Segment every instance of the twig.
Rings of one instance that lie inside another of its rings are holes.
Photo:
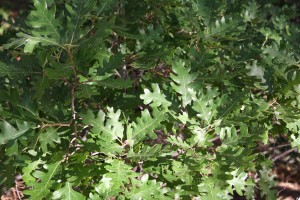
[[[76,137],[77,136],[73,137],[69,143],[67,150],[67,152],[62,162],[67,162],[70,156],[71,156],[70,151],[71,144],[72,146],[75,146],[73,145],[72,144],[76,141],[77,137]]]
[[[20,195],[20,191],[18,189],[18,185],[16,180],[15,182],[15,186],[17,195],[19,200],[21,200],[22,199]]]
[[[104,154],[100,152],[94,152],[89,155],[91,156],[96,156],[100,154]]]
[[[286,190],[286,187],[284,187],[279,191],[277,192],[277,196],[279,196],[279,195],[282,191]]]
[[[296,147],[293,148],[288,150],[279,155],[278,155],[272,159],[273,162],[279,159],[281,159],[281,158],[286,156],[290,153],[294,151],[297,151],[299,149]]]
[[[71,45],[68,45],[65,49],[68,55],[69,59],[69,61],[71,65],[73,72],[74,80],[73,78],[73,83],[71,87],[71,109],[72,115],[72,119],[74,122],[76,118],[75,105],[75,91],[77,87],[78,84],[77,73],[74,61],[73,60],[73,56],[71,50]],[[75,130],[77,129],[74,126]],[[76,123],[75,124],[76,126]]]
[[[286,143],[286,144],[279,145],[272,148],[272,149],[276,149],[288,146],[290,146],[290,143]]]
[[[43,124],[39,126],[42,130],[43,129],[49,127],[70,127],[70,123],[55,123],[51,124]]]
[[[218,135],[217,137],[213,138],[210,140],[208,141],[211,142],[212,142],[212,143],[221,139],[220,138]]]
[[[72,86],[71,91],[71,108],[72,116],[72,120],[75,120],[76,119],[75,106],[75,86]]]

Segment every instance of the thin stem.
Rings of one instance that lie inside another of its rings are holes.
[[[18,184],[16,180],[15,182],[15,186],[17,195],[19,200],[21,200],[22,199],[20,195],[20,191],[18,189]]]
[[[295,147],[291,149],[286,151],[281,154],[277,156],[272,159],[273,162],[279,159],[281,159],[281,158],[286,156],[290,153],[294,151],[298,151],[298,149],[299,148]]]
[[[72,87],[71,90],[71,106],[72,116],[72,120],[75,120],[76,119],[75,106],[75,87]]]
[[[218,135],[217,137],[213,138],[210,140],[208,141],[211,142],[212,142],[212,143],[221,139],[220,138]]]
[[[69,127],[70,125],[70,123],[54,123],[52,124],[44,124],[40,125],[40,128],[43,129],[49,127]]]
[[[69,58],[69,61],[73,70],[73,82],[71,86],[71,92],[70,90],[71,96],[71,105],[72,121],[74,122],[73,126],[74,130],[74,133],[77,134],[76,112],[75,107],[75,91],[78,85],[77,72],[76,67],[74,62],[73,57],[71,50],[71,46],[69,44],[65,49]]]

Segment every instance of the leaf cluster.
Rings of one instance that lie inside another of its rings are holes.
[[[265,155],[257,150],[260,143],[268,144],[268,137],[275,137],[283,133],[287,134],[294,146],[300,148],[300,102],[299,41],[299,27],[291,21],[298,15],[296,7],[278,7],[270,1],[178,0],[126,0],[71,0],[67,1],[35,0],[24,25],[17,34],[3,45],[6,50],[1,53],[0,72],[0,117],[1,121],[0,142],[0,185],[10,185],[14,175],[20,173],[29,189],[24,192],[32,199],[120,199],[231,199],[237,194],[252,200],[257,194],[274,200],[274,178],[268,176],[271,165]]]

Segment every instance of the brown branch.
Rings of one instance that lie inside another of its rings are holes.
[[[271,160],[274,161],[275,161],[282,158],[286,156],[290,153],[296,151],[298,151],[298,148],[296,147],[293,148],[288,150],[284,152],[283,153],[276,156]]]
[[[69,61],[71,65],[73,72],[73,82],[71,86],[71,92],[70,90],[71,100],[71,111],[72,119],[71,123],[73,122],[74,133],[77,134],[77,128],[76,117],[75,100],[75,91],[78,85],[79,81],[77,77],[77,72],[76,67],[74,62],[73,57],[71,50],[71,44],[67,46],[66,47],[65,49],[69,58]]]
[[[39,125],[38,129],[39,128],[44,129],[44,128],[51,127],[69,127],[71,126],[71,122],[67,123],[60,123],[46,124]],[[86,125],[82,124],[75,124],[79,127],[83,127]]]
[[[71,92],[71,108],[72,116],[72,120],[75,120],[76,119],[75,106],[75,89],[77,89],[73,86],[72,85]]]
[[[20,195],[20,191],[18,189],[18,185],[16,179],[15,181],[15,187],[16,193],[18,197],[19,200],[22,200],[22,197]]]
[[[220,137],[218,136],[216,137],[211,139],[208,141],[214,143],[215,141],[219,141],[220,139]]]
[[[44,124],[40,125],[40,128],[43,129],[49,127],[70,127],[70,123],[55,123],[51,124]]]
[[[75,65],[73,61],[73,58],[71,53],[69,49],[68,51],[68,55],[69,55],[70,62],[72,66],[74,78],[73,82],[74,81],[71,88],[71,104],[72,116],[72,120],[75,120],[76,119],[75,104],[75,91],[77,87],[78,82],[77,77],[77,73]]]
[[[286,144],[279,145],[272,148],[272,150],[284,147],[291,146],[291,144],[290,143],[286,143]]]
[[[80,146],[79,148],[76,144],[76,140],[78,139],[76,135],[75,134],[75,138],[74,136],[69,143],[67,150],[67,152],[64,156],[64,158],[62,162],[68,162],[68,161],[70,157],[70,156],[74,155],[76,151],[80,150]],[[76,147],[75,151],[71,153],[70,152],[70,148],[75,146]]]

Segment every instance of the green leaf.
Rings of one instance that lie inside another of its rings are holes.
[[[246,68],[250,70],[248,74],[249,76],[253,76],[260,80],[262,82],[260,83],[265,83],[266,81],[266,79],[264,77],[264,68],[260,66],[257,64],[257,60],[256,60],[251,64],[253,65],[247,65]]]
[[[197,144],[197,146],[201,147],[205,146],[205,144],[207,141],[207,133],[206,129],[202,128],[198,126],[193,126],[192,125],[191,130],[194,135],[193,139],[194,141],[193,145],[194,144]]]
[[[160,184],[158,183],[154,180],[148,180],[147,174],[146,173],[142,178],[142,181],[140,182],[134,181],[137,182],[130,192],[128,190],[126,193],[127,198],[134,200],[147,199],[165,199]],[[146,176],[145,181],[144,179],[143,181],[143,178],[144,177]]]
[[[274,40],[277,44],[281,44],[280,43],[283,38],[276,32],[271,30],[271,29],[267,27],[267,28],[264,27],[259,30],[265,37],[265,38]]]
[[[84,200],[86,199],[83,195],[78,192],[74,191],[72,187],[73,185],[72,183],[68,182],[66,182],[64,187],[60,188],[60,189],[55,191],[53,194],[52,198],[55,199],[72,200]]]
[[[10,140],[6,146],[6,148],[5,155],[10,156],[18,156],[19,152],[19,147],[18,140],[11,140],[11,142]]]
[[[93,96],[94,96],[98,95],[98,91],[95,85],[92,85],[82,84],[80,85],[79,85],[77,89],[75,94],[75,98],[82,99],[80,98],[85,99],[89,99]]]
[[[293,135],[291,135],[292,140],[291,145],[293,147],[297,147],[300,151],[300,137],[296,137],[293,133]]]
[[[199,95],[197,97],[197,101],[194,102],[193,109],[194,110],[198,112],[196,116],[203,120],[208,125],[210,125],[211,124],[213,119],[217,116],[218,110],[218,108],[221,104],[221,100],[219,97],[218,99],[219,93],[217,90],[217,89],[208,88],[206,93],[199,91]]]
[[[262,170],[259,170],[260,179],[258,184],[261,189],[262,189],[262,193],[261,196],[263,196],[265,195],[267,199],[276,199],[277,194],[277,190],[274,189],[274,188],[276,184],[275,179],[274,181],[275,176],[271,171],[269,168],[268,170],[264,164]]]
[[[93,127],[91,130],[92,136],[98,138],[101,142],[97,144],[99,144],[103,153],[114,154],[120,153],[123,149],[121,145],[122,144],[122,140],[124,136],[124,129],[123,124],[120,120],[121,110],[117,110],[115,113],[113,108],[107,107],[108,111],[107,115],[101,110],[100,110],[95,118],[93,113],[90,109],[84,114],[79,114],[82,118],[84,123],[88,125],[92,125]]]
[[[161,42],[162,40],[160,36],[160,34],[161,30],[159,29],[154,30],[154,26],[151,24],[149,24],[146,30],[143,28],[139,30],[141,36],[140,37],[137,41],[136,47],[136,51],[141,51],[143,49],[147,49],[145,48],[150,47],[151,49],[152,45],[151,44],[155,42]]]
[[[239,23],[238,19],[228,19],[223,16],[220,20],[216,20],[215,25],[211,25],[207,27],[205,33],[204,31],[204,35],[205,39],[211,40],[212,38],[217,37],[227,37],[231,39],[231,38],[226,35],[229,32],[237,32]]]
[[[47,38],[51,38],[51,40],[56,42],[59,43],[60,39],[60,30],[57,28],[60,26],[59,21],[56,17],[56,8],[55,4],[52,4],[50,9],[48,6],[47,2],[44,0],[34,0],[34,4],[35,10],[31,11],[29,16],[28,17],[28,18],[29,19],[28,24],[34,28],[39,30],[36,32],[32,31],[34,36],[39,36],[43,35],[47,37]]]
[[[49,79],[46,77],[42,77],[40,80],[39,78],[35,84],[34,91],[35,89],[36,93],[34,97],[35,99],[40,100],[43,96],[45,94],[45,90],[49,87]]]
[[[171,104],[172,103],[166,100],[166,96],[162,93],[161,92],[161,91],[158,84],[151,84],[151,86],[153,90],[152,94],[148,88],[144,89],[144,94],[140,95],[140,98],[144,100],[144,104],[150,104],[151,102],[151,107],[159,107],[161,104],[164,107],[169,107]]]
[[[230,185],[228,188],[228,189],[232,195],[233,193],[233,189],[231,188],[234,188],[239,195],[242,196],[243,194],[242,190],[245,190],[246,183],[245,181],[248,176],[245,172],[240,172],[239,174],[239,169],[237,169],[230,173],[233,177],[233,179],[225,181]]]
[[[13,67],[6,64],[7,63],[0,62],[0,76],[4,76],[9,75],[14,73]]]
[[[17,122],[17,125],[18,129],[14,128],[12,125],[5,121],[1,123],[1,129],[3,134],[0,134],[0,145],[6,144],[8,141],[16,139],[23,135],[29,130],[33,128],[34,127],[30,124],[26,122],[20,123],[22,122]]]
[[[197,1],[192,1],[193,7],[198,14],[201,15],[203,21],[206,26],[210,25],[211,23],[215,21],[215,19],[219,13],[220,11],[220,1],[218,2],[219,1],[201,0],[202,1],[196,0]]]
[[[97,10],[97,14],[99,15],[108,10],[109,10],[110,7],[115,5],[115,1],[113,0],[105,0],[101,1],[101,2],[98,9]]]
[[[99,83],[97,84],[105,87],[117,89],[122,89],[129,88],[133,87],[133,81],[129,79],[124,80],[122,79],[116,79],[108,78],[108,79],[101,81],[97,82]]]
[[[117,160],[113,159],[115,160],[111,160],[107,162],[110,164],[105,167],[108,172],[108,173],[105,174],[105,179],[102,180],[103,183],[107,184],[107,190],[110,191],[115,194],[121,191],[122,191],[122,186],[130,183],[131,178],[133,178],[137,175],[131,170],[132,167],[124,163],[125,162],[121,160]],[[99,193],[100,189],[98,186],[98,191]]]
[[[40,72],[36,71],[34,71],[28,67],[28,63],[17,63],[19,62],[8,63],[0,62],[0,77],[7,76],[11,78],[21,79],[22,78],[27,75],[32,74],[40,74]]]
[[[52,147],[53,149],[56,145],[61,143],[60,136],[61,135],[65,133],[67,131],[59,132],[58,133],[58,128],[48,127],[49,128],[45,128],[43,132],[39,135],[39,140],[41,144],[42,151],[45,153],[49,152],[48,151],[48,146]]]
[[[193,178],[192,178],[194,174],[192,174],[187,165],[181,162],[177,161],[174,160],[172,163],[172,169],[174,174],[172,175],[175,177],[177,177],[177,179],[181,180],[187,184],[187,185],[191,185],[193,181]]]
[[[197,76],[198,75],[189,73],[190,72],[190,68],[189,67],[185,67],[185,62],[181,60],[178,60],[173,63],[172,69],[176,74],[177,75],[171,74],[171,76],[170,76],[174,82],[174,84],[172,81],[171,85],[174,90],[181,95],[182,105],[184,107],[185,107],[190,104],[195,95],[195,93],[191,84],[196,78]]]
[[[154,109],[152,113],[152,118],[148,110],[144,110],[141,117],[136,119],[136,122],[133,122],[128,125],[127,132],[127,139],[130,145],[132,146],[132,145],[144,140],[148,138],[152,139],[156,138],[156,134],[154,132],[155,129],[159,127],[161,122],[166,120],[166,117],[163,110],[162,111],[155,109]]]
[[[95,188],[96,192],[103,196],[105,196],[105,198],[107,198],[112,195],[115,195],[113,194],[112,193],[112,189],[113,183],[112,178],[108,178],[107,179],[106,174],[104,174],[99,184],[95,186]],[[117,191],[114,193],[118,193],[118,189]],[[108,194],[110,193],[111,195]]]
[[[68,64],[52,63],[51,65],[55,66],[53,67],[55,68],[48,68],[44,69],[44,71],[49,78],[49,79],[53,79],[57,80],[63,78],[67,79],[68,78],[72,75],[73,75],[72,66],[71,66]]]
[[[90,109],[86,114],[81,114],[84,123],[87,124],[92,125],[93,127],[91,131],[94,134],[103,134],[109,136],[112,140],[121,139],[123,138],[124,133],[124,129],[123,124],[119,120],[121,114],[121,110],[117,110],[115,113],[113,108],[108,107],[108,112],[107,116],[102,110],[100,110],[97,115],[94,119],[94,115]]]
[[[67,19],[67,29],[65,38],[66,42],[67,43],[71,45],[74,44],[80,39],[88,33],[89,29],[84,29],[84,23],[87,21],[89,13],[93,10],[97,1],[93,0],[75,0],[70,4],[72,5],[66,4],[65,5],[67,12],[68,10],[69,16]]]
[[[154,146],[148,147],[150,146],[145,146],[138,151],[139,152],[134,152],[133,149],[129,149],[131,150],[129,151],[127,157],[130,158],[134,159],[138,161],[143,160],[156,160],[158,155],[160,155],[162,147],[162,145],[160,144],[155,144]]]
[[[58,46],[64,48],[60,44],[61,40],[61,36],[60,34],[61,30],[57,27],[61,26],[60,21],[56,17],[56,7],[53,3],[49,9],[47,2],[44,0],[34,0],[34,4],[35,10],[31,11],[27,19],[27,23],[32,29],[28,34],[24,33],[18,33],[17,35],[20,39],[6,46],[8,48],[12,46],[18,47],[19,46],[25,45],[24,52],[32,53],[35,47],[38,43],[42,43],[42,45],[51,45]]]
[[[31,182],[31,184],[27,186],[30,186],[34,188],[29,190],[24,191],[24,194],[30,195],[30,199],[36,200],[40,200],[42,198],[46,198],[51,194],[50,190],[54,183],[56,182],[54,178],[61,170],[61,162],[55,162],[57,163],[47,164],[43,166],[47,171],[47,172],[40,171],[40,170],[33,172],[33,177],[34,177],[40,180],[39,182]]]
[[[103,54],[101,51],[101,54],[96,55],[95,58],[96,59],[100,62],[94,64],[97,66],[98,64],[97,71],[97,75],[102,76],[107,74],[112,75],[114,69],[119,69],[122,67],[123,59],[123,55],[121,54],[117,54],[109,57],[109,60],[103,58]],[[107,57],[107,56],[105,53],[104,55]]]
[[[31,173],[38,169],[40,164],[45,164],[45,161],[43,161],[40,159],[32,162],[28,162],[28,164],[25,168],[24,166],[22,170],[23,173],[22,178],[27,185],[35,184],[33,183],[36,181],[35,177],[32,176]]]
[[[15,35],[20,38],[14,40],[10,43],[4,45],[4,48],[8,49],[11,48],[17,48],[23,45],[24,45],[24,52],[27,53],[32,53],[34,49],[37,44],[42,43],[43,45],[56,46],[63,48],[60,44],[50,39],[42,37],[43,36],[39,37],[31,36],[31,35],[24,33],[20,32]]]
[[[299,133],[300,129],[300,120],[299,119],[292,122],[288,122],[286,126],[289,130],[295,133]]]
[[[43,41],[46,43],[54,44],[53,43],[49,41],[48,43],[47,41],[47,40],[40,39],[32,37],[29,36],[24,34],[25,35],[18,34],[16,35],[20,37],[20,36],[24,36],[22,37],[26,38],[24,42],[24,52],[27,53],[32,53],[36,45],[37,44]]]
[[[267,55],[269,59],[276,61],[280,63],[284,63],[290,66],[292,66],[294,65],[299,67],[299,61],[296,61],[295,56],[291,53],[285,50],[280,50],[278,46],[275,42],[271,42],[273,43],[269,46],[267,46],[263,49],[263,53]]]
[[[192,148],[192,146],[191,146],[185,141],[183,141],[181,137],[177,137],[173,135],[171,136],[167,139],[168,141],[169,142],[174,145],[176,145],[184,150],[186,150]]]
[[[201,195],[201,198],[209,200],[214,200],[218,199],[231,200],[232,198],[228,193],[227,188],[226,190],[222,189],[218,183],[216,178],[214,177],[206,177],[198,186],[198,190]]]

